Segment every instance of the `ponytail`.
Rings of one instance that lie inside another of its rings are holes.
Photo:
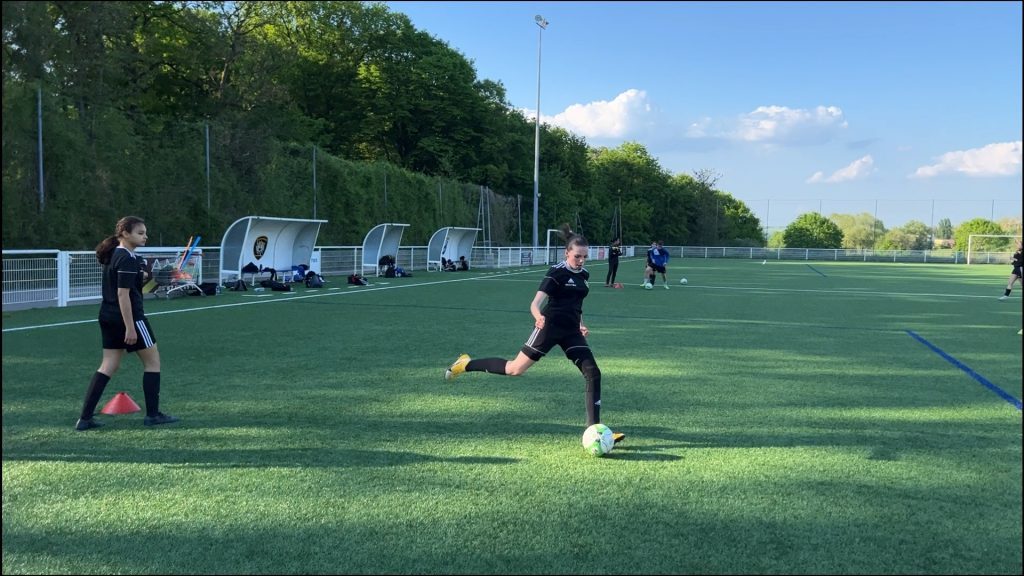
[[[118,238],[115,236],[109,236],[103,240],[96,246],[95,251],[97,259],[101,265],[106,265],[110,263],[113,251],[119,244]]]

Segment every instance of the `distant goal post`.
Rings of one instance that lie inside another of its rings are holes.
[[[1021,241],[1021,234],[1004,234],[1000,235],[992,234],[970,234],[968,240],[968,246],[966,258],[966,264],[970,265],[972,261],[977,259],[974,256],[976,251],[997,252],[1005,252],[1008,245],[1011,254],[1013,250],[1013,246],[1012,242],[999,242],[992,240],[984,240],[998,238]]]

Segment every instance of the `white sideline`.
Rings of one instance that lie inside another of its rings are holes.
[[[376,291],[409,288],[485,279],[490,280],[497,277],[474,276],[427,282],[420,282],[415,284],[387,285],[378,286],[370,285],[361,287],[353,286],[360,289],[353,291],[342,291],[333,287],[329,291],[312,294],[292,295],[286,298],[264,299],[254,299],[250,301],[197,307],[185,309],[145,313],[147,317],[191,312],[233,307],[282,302],[289,302],[311,298],[340,295],[350,295]],[[93,323],[97,322],[96,317],[91,319],[3,329],[2,333]],[[538,269],[505,273],[502,276],[509,276],[533,273],[542,273],[546,270]],[[276,294],[262,294],[259,296],[272,296]],[[290,293],[278,292],[282,295]]]
[[[482,276],[465,277],[412,284],[351,287],[360,289],[352,291],[341,291],[339,287],[331,287],[328,291],[301,295],[292,294],[285,298],[265,299],[255,299],[245,302],[215,305],[176,310],[147,313],[147,317],[225,308],[292,301],[338,295],[348,295],[376,291],[409,288],[478,280],[503,280],[509,277],[545,271],[542,268],[503,273],[486,273]],[[858,288],[832,289],[827,290],[813,289],[719,286],[703,286],[692,284],[671,293],[678,294],[697,289],[714,290],[730,290],[773,293],[820,293],[842,295],[864,295],[919,298],[923,296],[928,297],[961,298],[966,299],[996,299],[990,295],[888,292],[866,291]],[[3,329],[2,333],[93,323],[98,321],[94,318],[85,320]],[[259,296],[271,296],[276,295],[272,293]],[[290,293],[281,292],[277,294],[285,295]]]

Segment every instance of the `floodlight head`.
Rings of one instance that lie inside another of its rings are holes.
[[[541,27],[542,29],[546,29],[549,23],[540,15],[536,15],[535,17],[535,21],[537,25]]]

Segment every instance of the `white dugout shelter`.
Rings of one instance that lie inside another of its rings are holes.
[[[272,268],[283,274],[289,273],[293,266],[304,264],[319,273],[319,262],[313,263],[313,252],[320,227],[328,221],[255,216],[247,216],[239,219],[229,226],[222,240],[220,254],[220,282],[241,278],[241,269],[251,262],[263,269]]]
[[[458,262],[460,256],[465,256],[471,267],[472,249],[480,228],[445,227],[438,230],[433,234],[428,243],[427,254],[427,269],[435,268],[441,270],[441,258]]]
[[[368,232],[362,245],[362,274],[365,274],[367,269],[372,269],[375,276],[380,276],[379,262],[380,258],[385,255],[397,256],[404,230],[410,224],[384,223],[376,226]]]

